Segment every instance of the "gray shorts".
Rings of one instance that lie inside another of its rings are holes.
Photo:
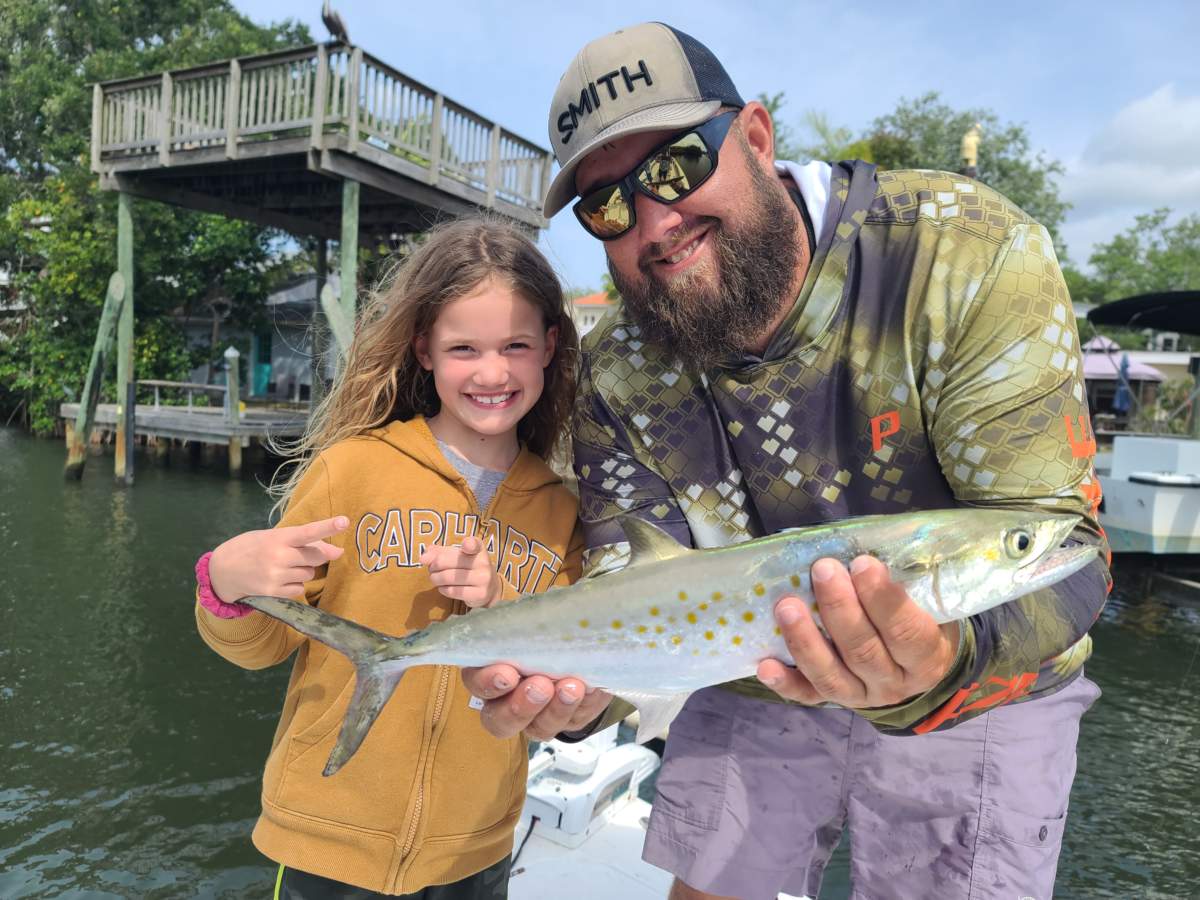
[[[817,897],[824,869],[846,826],[850,831],[852,897],[874,900],[989,898],[1047,900],[1051,897],[1075,766],[1079,720],[1101,692],[1082,676],[1053,695],[995,709],[946,731],[911,737],[886,737],[850,711],[834,708],[809,709],[747,698],[715,687],[694,694],[671,726],[642,857],[698,890],[750,900],[774,900],[778,892]]]

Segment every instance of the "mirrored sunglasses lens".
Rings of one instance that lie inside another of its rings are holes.
[[[631,211],[622,194],[619,186],[614,185],[597,191],[580,200],[577,207],[577,214],[587,229],[599,237],[616,236],[631,228]]]
[[[690,133],[662,149],[643,164],[637,175],[640,184],[653,194],[665,201],[670,202],[685,196],[697,187],[712,171],[712,159],[704,143],[696,133]]]

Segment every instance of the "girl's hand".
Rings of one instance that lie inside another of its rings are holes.
[[[428,569],[432,583],[446,597],[462,601],[471,608],[491,606],[502,598],[503,582],[494,565],[485,551],[483,541],[474,535],[467,537],[461,545],[451,547],[435,546],[428,548],[418,560]]]
[[[338,516],[304,525],[244,532],[226,541],[215,549],[209,563],[209,573],[212,590],[220,600],[230,603],[248,595],[264,595],[304,600],[304,583],[314,578],[316,568],[341,556],[344,550],[323,540],[344,530],[350,524],[347,517]]]

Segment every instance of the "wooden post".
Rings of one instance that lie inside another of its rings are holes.
[[[126,486],[132,486],[134,482],[135,413],[136,409],[136,382],[132,381],[126,384],[126,388],[124,405],[127,412],[127,421],[124,436],[124,444],[122,448],[124,460],[124,470],[121,482]]]
[[[316,274],[314,304],[310,327],[312,348],[311,367],[310,409],[315,409],[326,393],[325,375],[325,361],[329,346],[329,332],[322,309],[321,296],[326,287],[328,262],[327,255],[327,241],[323,238],[318,238],[316,249]]]
[[[235,430],[228,440],[229,466],[230,477],[239,477],[242,467],[242,447],[240,435],[236,433],[240,418],[239,368],[240,352],[234,347],[230,346],[224,353],[226,364],[226,394],[225,421]]]
[[[357,263],[359,226],[360,183],[346,178],[343,182],[343,192],[340,251],[341,257],[340,282],[340,296],[342,309],[353,323],[356,311],[357,277]]]
[[[134,411],[125,401],[129,386],[134,380],[133,355],[134,329],[134,296],[132,196],[122,191],[118,195],[118,270],[124,282],[124,300],[120,313],[117,329],[117,371],[116,396],[118,401],[115,464],[115,478],[124,481],[126,470],[126,432],[132,433],[134,425]]]
[[[96,173],[100,173],[101,155],[101,149],[103,141],[103,91],[99,84],[94,84],[93,89],[92,122],[91,170]]]
[[[163,72],[161,78],[160,112],[159,125],[159,163],[164,166],[170,165],[173,116],[173,83],[169,72]]]
[[[230,159],[236,159],[238,150],[238,133],[240,101],[241,70],[237,58],[230,61],[230,73],[226,91],[225,114],[225,158]]]
[[[355,47],[351,53],[347,84],[347,96],[348,106],[347,110],[348,150],[352,153],[356,152],[359,139],[359,111],[360,105],[359,94],[362,60],[362,48]]]
[[[81,479],[86,459],[86,451],[106,363],[110,356],[114,334],[125,301],[125,285],[123,276],[118,272],[110,277],[106,296],[75,423],[68,422],[67,446],[68,456],[63,476],[77,480]]]
[[[315,150],[321,150],[323,143],[323,131],[328,95],[329,60],[325,45],[319,45],[317,52],[317,69],[312,100],[311,115],[312,121],[310,137],[310,146]]]
[[[440,166],[442,150],[442,122],[444,110],[444,97],[439,93],[435,95],[432,121],[431,126],[430,155],[430,168],[427,174],[427,180],[429,184],[436,185],[440,176]]]
[[[499,175],[501,144],[501,127],[497,124],[493,124],[492,128],[489,155],[486,166],[486,181],[487,199],[486,204],[488,208],[494,207],[496,202],[496,196],[499,183]]]

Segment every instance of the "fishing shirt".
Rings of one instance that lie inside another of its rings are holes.
[[[621,566],[628,550],[616,516],[630,513],[657,525],[688,547],[716,547],[798,527],[858,516],[964,506],[1081,515],[1072,539],[1100,546],[1099,559],[1057,584],[969,618],[952,668],[938,686],[892,707],[855,710],[885,733],[910,734],[942,729],[1002,704],[1057,690],[1079,674],[1092,646],[1086,633],[1101,611],[1110,585],[1107,544],[1096,518],[1100,497],[1075,318],[1049,232],[1000,194],[962,175],[924,170],[886,171],[858,161],[833,164],[821,215],[808,215],[798,191],[790,190],[813,237],[811,263],[797,300],[761,357],[745,354],[702,372],[646,339],[620,308],[589,333],[585,342],[573,436],[589,572],[598,574]],[[782,699],[751,677],[726,687],[766,699]],[[797,186],[811,180],[812,169],[780,163],[776,168]]]

